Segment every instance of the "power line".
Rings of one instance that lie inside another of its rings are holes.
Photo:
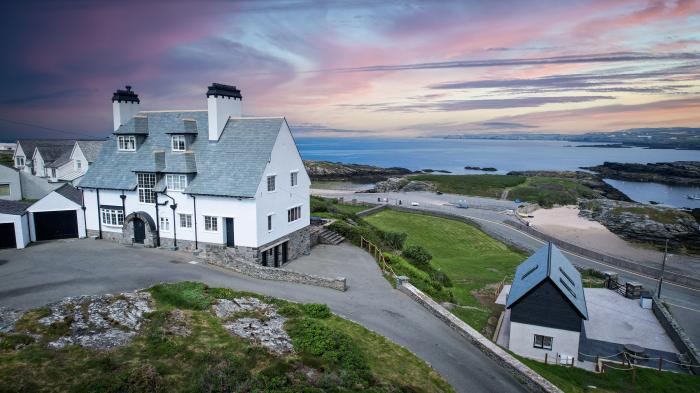
[[[0,121],[31,127],[39,128],[42,129],[59,133],[67,134],[80,135],[89,137],[93,138],[97,138],[97,136],[79,132],[62,130],[43,126],[35,124],[22,122],[3,118],[0,118]]]

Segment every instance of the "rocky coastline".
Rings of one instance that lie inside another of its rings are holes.
[[[413,173],[411,170],[399,167],[392,167],[386,168],[369,165],[357,164],[351,164],[336,162],[309,160],[304,160],[305,167],[311,179],[317,181],[343,181],[366,182],[375,182],[385,180],[391,177],[401,176]]]
[[[580,184],[588,187],[599,193],[601,198],[603,198],[620,201],[632,202],[632,200],[625,194],[603,181],[601,177],[588,172],[578,171],[513,171],[508,173],[508,175],[531,177],[535,176],[570,179],[576,181]]]
[[[583,167],[582,169],[589,170],[597,173],[601,178],[605,178],[643,182],[653,182],[673,185],[692,186],[700,186],[700,161],[675,161],[677,162],[655,163],[640,164],[636,163],[626,163],[606,162],[601,165],[590,167]]]

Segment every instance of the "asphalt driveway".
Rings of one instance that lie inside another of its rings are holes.
[[[347,277],[349,288],[347,292],[296,284],[253,279],[227,270],[196,261],[190,254],[156,249],[134,248],[105,241],[83,239],[58,241],[36,244],[23,250],[0,250],[0,306],[24,309],[37,307],[67,296],[112,293],[148,287],[157,283],[185,280],[201,281],[210,285],[257,292],[294,301],[326,303],[336,313],[385,336],[410,350],[429,363],[460,392],[518,392],[526,390],[510,374],[430,313],[402,293],[393,289],[381,275],[376,264],[370,256],[359,249],[349,245],[315,247],[311,255],[292,262],[289,269]]]

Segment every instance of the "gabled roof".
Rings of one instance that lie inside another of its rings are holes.
[[[105,141],[103,140],[78,140],[77,143],[86,159],[90,163],[94,162],[98,155],[101,148]]]
[[[54,191],[79,205],[82,205],[82,195],[81,191],[69,184],[64,184],[64,185],[55,190]]]
[[[22,215],[25,211],[31,204],[26,202],[16,201],[12,201],[0,199],[0,214],[18,215]]]
[[[59,156],[64,146],[69,146],[71,149],[76,140],[71,139],[22,139],[17,141],[18,145],[20,145],[26,156],[31,157],[34,153],[36,148],[40,147],[41,154],[45,161],[52,161]],[[59,153],[56,155],[48,151],[52,149],[58,149]],[[51,156],[54,155],[50,160],[46,158]],[[45,154],[44,150],[47,150]]]
[[[570,262],[557,247],[550,243],[537,251],[520,265],[518,267],[507,300],[506,308],[510,308],[546,280],[550,280],[569,302],[572,306],[584,319],[588,319],[586,300],[580,274]]]
[[[184,193],[193,194],[250,198],[254,197],[266,166],[270,159],[273,147],[284,122],[284,118],[230,118],[217,142],[210,142],[208,136],[208,111],[182,111],[140,112],[116,131],[116,135],[134,133],[137,128],[146,135],[135,152],[118,151],[115,135],[105,142],[96,160],[80,182],[80,188],[95,188],[133,190],[137,184],[135,172],[188,173],[193,175]],[[197,132],[188,143],[187,152],[172,152],[171,147],[171,132]],[[147,130],[140,129],[145,125]]]

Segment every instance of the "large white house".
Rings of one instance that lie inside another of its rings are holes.
[[[234,257],[270,266],[278,266],[307,252],[310,247],[309,179],[286,120],[282,117],[242,117],[242,95],[236,87],[214,83],[207,89],[207,110],[157,111],[139,111],[139,96],[127,86],[126,90],[117,90],[113,96],[114,135],[104,143],[99,155],[80,183],[84,198],[88,235],[130,244],[141,243],[150,247],[166,247],[219,253],[223,251]]]

